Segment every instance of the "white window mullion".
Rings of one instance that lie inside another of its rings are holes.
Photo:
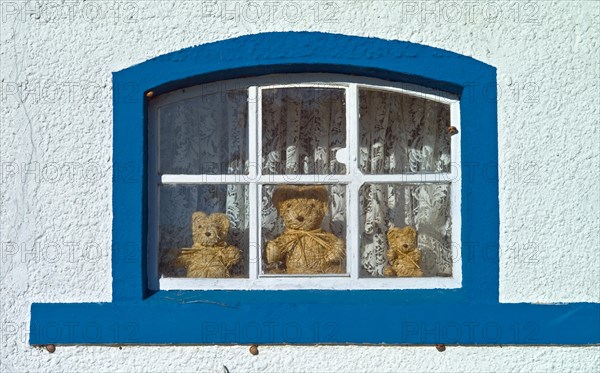
[[[359,222],[360,218],[359,193],[360,185],[359,181],[354,183],[348,184],[347,191],[347,215],[348,223],[347,242],[348,260],[347,267],[352,281],[358,281],[360,270],[360,226]]]
[[[320,175],[310,174],[293,175],[289,174],[290,175],[261,175],[258,179],[259,183],[266,184],[346,184],[353,181],[352,176],[348,175],[338,175],[324,174]]]
[[[361,180],[365,183],[382,184],[410,184],[433,183],[449,183],[454,181],[457,176],[453,173],[421,173],[419,174],[398,174],[394,175],[392,174],[370,175],[362,175]]]
[[[260,156],[261,139],[259,135],[258,116],[258,104],[257,100],[258,96],[258,89],[255,85],[249,88],[248,97],[248,117],[249,137],[248,135],[249,143],[249,161],[248,172],[250,180],[254,180],[259,173],[259,169],[258,164]]]
[[[255,222],[254,241],[250,241],[250,246],[255,252],[255,263],[250,263],[254,268],[255,274],[257,278],[261,276],[262,258],[262,213],[261,209],[262,205],[262,195],[263,189],[262,178],[263,180],[262,172],[263,156],[262,151],[263,131],[262,102],[262,93],[263,87],[255,87],[256,93],[255,104],[256,132],[255,130],[257,147],[256,152],[257,156],[256,173],[256,193],[255,195],[256,199],[257,211],[254,217]]]
[[[163,184],[245,184],[251,183],[266,184],[345,184],[353,181],[352,177],[348,175],[256,175],[176,175],[166,174],[160,176],[160,182]]]
[[[224,174],[209,175],[205,174],[199,175],[183,175],[165,174],[160,176],[160,183],[163,184],[234,184],[244,184],[248,183],[250,179],[248,175]]]
[[[261,145],[260,127],[258,124],[259,106],[257,101],[258,97],[258,89],[255,85],[249,88],[248,101],[249,147],[249,180],[255,180],[260,173],[259,161]],[[249,185],[249,240],[248,244],[249,276],[251,280],[258,278],[258,255],[259,251],[258,242],[258,234],[260,227],[258,224],[258,217],[260,216],[259,205],[260,201],[258,191],[258,185],[254,182],[250,182]]]
[[[451,136],[451,158],[450,171],[452,181],[459,179],[461,176],[461,152],[460,143],[461,135],[460,120],[461,122],[460,113],[460,102],[456,101],[450,105],[450,124],[455,127],[458,131],[457,133]]]
[[[262,277],[261,270],[263,261],[262,254],[263,253],[262,246],[262,212],[258,209],[255,221],[256,228],[254,232],[255,237],[254,241],[250,241],[250,249],[255,251],[255,262],[250,261],[250,265],[254,268],[255,274],[257,277]],[[261,204],[262,199],[262,195],[263,189],[261,184],[253,184],[256,188],[256,197],[257,205]]]
[[[425,87],[404,83],[393,84],[388,86],[383,86],[375,84],[363,83],[357,84],[360,88],[399,93],[413,97],[423,98],[430,101],[446,104],[452,104],[456,102],[456,96],[452,94]]]
[[[259,253],[260,249],[258,239],[260,226],[257,217],[261,216],[258,206],[260,201],[259,197],[258,186],[255,182],[249,185],[249,243],[248,241],[249,278],[254,279],[258,278]]]
[[[451,167],[452,183],[450,188],[451,200],[450,212],[452,221],[451,241],[452,247],[452,275],[459,288],[462,284],[462,253],[460,245],[462,241],[461,234],[462,221],[461,208],[461,199],[462,195],[461,184],[461,171],[464,171],[461,166],[461,150],[460,101],[455,101],[450,106],[450,116],[451,126],[457,127],[458,133],[451,136]]]
[[[251,87],[251,90],[253,90],[252,98],[254,98],[252,106],[254,110],[254,126],[255,142],[256,146],[255,151],[255,162],[254,166],[256,179],[258,182],[258,179],[262,174],[263,155],[262,154],[262,110],[262,89],[258,87]]]
[[[347,130],[346,128],[348,147],[348,159],[349,175],[354,176],[360,174],[358,163],[359,148],[358,143],[359,130],[358,126],[359,116],[359,107],[358,88],[357,84],[350,84],[347,91],[346,114]]]
[[[360,269],[360,228],[359,219],[360,215],[359,196],[359,191],[361,184],[361,173],[359,170],[358,161],[359,151],[358,140],[359,132],[358,128],[359,114],[359,107],[358,88],[357,84],[350,84],[347,90],[346,101],[346,124],[348,155],[348,169],[352,182],[348,185],[346,202],[347,204],[347,242],[348,260],[347,267],[352,281],[357,281]]]

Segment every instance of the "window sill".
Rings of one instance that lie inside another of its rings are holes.
[[[599,304],[579,303],[556,305],[509,304],[466,304],[437,300],[417,304],[408,290],[405,297],[396,297],[388,292],[305,291],[279,292],[266,291],[200,292],[165,292],[161,291],[143,301],[99,303],[55,304],[32,304],[31,345],[55,344],[64,345],[95,344],[111,345],[116,344],[174,344],[181,345],[194,344],[382,344],[525,344],[529,345],[566,344],[600,344],[600,331],[597,320],[600,309]],[[457,292],[451,290],[450,296],[441,298],[456,298]]]

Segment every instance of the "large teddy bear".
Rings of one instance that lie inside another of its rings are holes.
[[[210,278],[219,278],[230,277],[229,269],[240,261],[240,251],[234,246],[230,246],[226,241],[229,228],[229,220],[225,213],[214,213],[208,216],[203,212],[199,211],[192,214],[192,232],[193,244],[191,248],[184,248],[177,250],[176,254],[170,253],[166,255],[172,258],[164,258],[165,263],[171,261],[171,272],[178,272],[177,269],[185,269],[185,277]],[[165,272],[170,272],[168,267]]]
[[[268,265],[278,267],[280,271],[272,271],[272,273],[303,274],[315,274],[344,273],[345,241],[322,229],[321,225],[328,208],[328,193],[326,187],[317,185],[294,186],[290,185],[283,185],[274,190],[273,197],[273,203],[283,221],[285,228],[284,232],[266,244],[266,260]]]
[[[417,233],[415,229],[409,226],[403,228],[391,227],[387,233],[388,246],[387,255],[389,265],[384,268],[384,275],[388,277],[422,277],[423,273],[420,267],[421,253],[417,246]]]

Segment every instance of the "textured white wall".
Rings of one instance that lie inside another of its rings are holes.
[[[111,180],[112,134],[111,72],[184,47],[242,35],[268,31],[310,30],[413,41],[471,56],[497,67],[499,88],[499,133],[501,242],[500,297],[503,302],[553,302],[600,301],[600,279],[599,106],[599,3],[591,1],[527,2],[381,1],[347,2],[287,1],[255,2],[99,1],[42,3],[1,0],[1,202],[1,320],[2,324],[1,371],[91,370],[195,370],[222,371],[223,364],[233,371],[565,371],[590,371],[600,365],[599,347],[454,347],[441,354],[432,347],[292,347],[261,347],[259,356],[251,356],[245,346],[223,347],[59,347],[54,355],[31,347],[26,342],[31,302],[91,302],[111,300]]]

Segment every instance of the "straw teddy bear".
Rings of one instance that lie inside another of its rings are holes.
[[[417,246],[417,231],[413,228],[408,226],[403,228],[393,227],[388,230],[387,235],[388,244],[387,257],[390,264],[384,268],[384,275],[387,277],[422,277],[423,273],[420,267],[421,253]]]
[[[209,278],[219,278],[230,277],[229,269],[240,261],[240,252],[237,247],[229,245],[226,241],[229,228],[229,220],[225,214],[221,213],[214,213],[208,216],[203,212],[199,211],[192,214],[192,232],[193,244],[191,248],[185,248],[178,250],[176,257],[171,259],[173,261],[176,268],[184,268],[186,271],[186,277]]]
[[[279,265],[284,268],[283,273],[292,274],[314,274],[341,273],[345,272],[343,265],[345,257],[345,242],[333,234],[322,229],[321,225],[328,208],[328,192],[324,186],[298,186],[284,185],[277,188],[273,194],[273,203],[284,223],[285,227],[284,232],[274,239],[268,242],[266,246],[266,260],[268,265]]]

